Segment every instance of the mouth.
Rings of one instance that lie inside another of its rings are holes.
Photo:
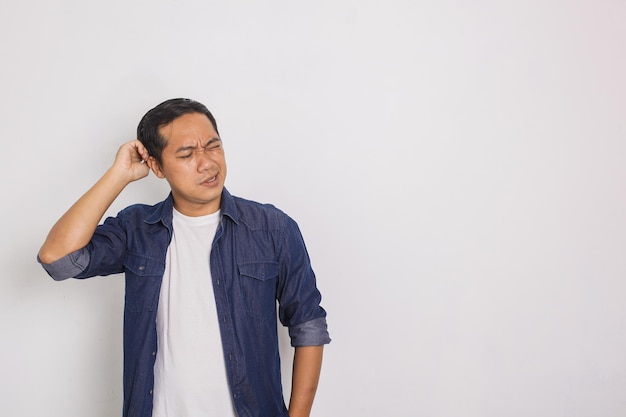
[[[201,181],[201,185],[212,185],[216,183],[217,181],[217,175],[214,176],[209,178],[207,178]]]

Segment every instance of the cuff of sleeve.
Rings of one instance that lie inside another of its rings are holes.
[[[321,317],[298,325],[293,326],[289,328],[289,333],[291,340],[291,346],[295,347],[304,346],[318,346],[328,344],[331,340],[327,328],[326,317]]]
[[[43,263],[37,255],[37,261],[41,264],[44,269],[54,280],[59,281],[74,277],[86,269],[89,264],[90,258],[89,252],[86,248],[82,248],[63,257],[49,264]]]

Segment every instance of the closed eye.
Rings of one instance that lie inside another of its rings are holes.
[[[211,139],[204,147],[206,149],[211,150],[215,150],[220,148],[221,146],[221,139],[217,138],[213,138],[215,139]]]
[[[203,152],[217,150],[221,149],[222,145],[221,139],[219,137],[215,137],[207,142],[207,143],[200,148],[193,146],[183,146],[176,150],[175,153],[178,158],[185,159],[192,157],[195,150],[199,150]]]

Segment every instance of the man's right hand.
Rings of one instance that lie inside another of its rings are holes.
[[[126,175],[128,183],[145,177],[148,175],[150,170],[147,163],[149,156],[147,151],[141,142],[137,140],[133,140],[121,146],[117,153],[112,169],[122,175]]]

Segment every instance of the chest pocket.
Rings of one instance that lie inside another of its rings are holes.
[[[127,312],[135,312],[152,311],[157,308],[160,288],[165,267],[164,263],[143,255],[129,253],[126,257],[124,262],[126,279],[125,304]]]
[[[272,317],[276,314],[276,306],[278,275],[279,268],[277,262],[269,261],[260,261],[258,262],[248,262],[238,264],[239,278],[243,298],[245,302],[247,313],[252,317],[259,320],[266,320]]]

